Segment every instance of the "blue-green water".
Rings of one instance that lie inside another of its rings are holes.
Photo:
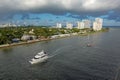
[[[89,36],[89,40],[87,36],[77,36],[54,40],[41,42],[27,45],[16,46],[9,48],[0,49],[0,80],[116,80],[120,80],[119,78],[120,58],[120,29],[118,28],[114,29],[112,27],[109,32],[93,34]],[[28,61],[32,58],[39,52],[42,50],[43,48],[51,57],[47,61],[47,62],[41,64],[31,65]],[[89,41],[92,44],[92,47],[88,47],[86,46]]]

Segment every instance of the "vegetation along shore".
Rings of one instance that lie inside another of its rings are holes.
[[[36,42],[48,40],[60,38],[72,36],[76,35],[83,36],[94,33],[99,32],[105,32],[109,30],[109,28],[101,28],[103,29],[99,31],[95,31],[91,28],[79,29],[75,28],[71,29],[62,28],[58,28],[42,27],[35,27],[32,26],[28,27],[10,27],[0,28],[0,48],[13,46],[25,44],[28,44]]]

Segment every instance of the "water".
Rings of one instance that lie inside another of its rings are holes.
[[[13,46],[15,47],[0,49],[0,80],[120,80],[119,76],[120,72],[120,38],[119,33],[120,35],[120,29],[118,28],[114,29],[112,28],[109,32],[103,33],[98,33],[90,35],[89,41],[88,41],[87,36],[81,36],[83,37],[77,36],[71,37],[60,39],[59,39],[48,41],[41,42],[27,45]],[[49,57],[48,61],[41,64],[31,65],[28,61],[36,55],[36,54],[42,50],[43,49],[47,52],[50,57]],[[92,47],[88,47],[86,46],[88,42],[92,44]]]

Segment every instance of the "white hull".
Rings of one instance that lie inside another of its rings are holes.
[[[45,56],[45,57],[37,59],[32,59],[32,61],[28,61],[32,64],[41,63],[47,60],[48,58],[48,56]]]

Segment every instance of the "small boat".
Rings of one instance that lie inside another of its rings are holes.
[[[33,59],[30,60],[32,61],[28,61],[32,64],[41,63],[47,60],[48,58],[48,54],[47,56],[46,51],[45,53],[43,49],[41,52],[40,52],[36,55],[35,55]]]
[[[87,47],[91,47],[92,45],[91,44],[87,44]]]
[[[88,34],[88,42],[87,47],[92,47],[92,44],[90,44],[90,39]]]

